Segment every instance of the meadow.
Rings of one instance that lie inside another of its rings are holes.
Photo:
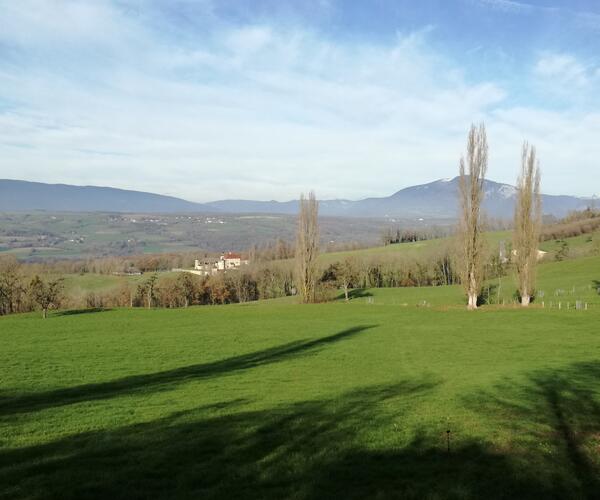
[[[249,303],[176,309],[91,309],[54,311],[46,321],[36,313],[0,317],[0,498],[383,498],[596,498],[600,487],[600,339],[596,330],[600,316],[600,258],[590,251],[597,235],[567,239],[573,254],[587,256],[554,261],[561,244],[552,240],[540,246],[550,254],[539,267],[536,301],[528,311],[513,305],[515,284],[512,274],[486,283],[487,304],[479,312],[466,312],[460,286],[363,289],[351,291],[351,300],[300,306],[293,297]],[[108,291],[125,283],[135,287],[145,276],[64,275],[67,294]],[[435,248],[440,239],[322,255],[322,265],[347,257],[376,257],[397,253],[410,257]],[[490,246],[511,237],[508,233],[489,233]],[[587,305],[587,310],[574,310],[577,301]]]
[[[598,334],[600,307],[592,280],[600,277],[600,257],[541,265],[540,284],[546,288],[566,289],[574,283],[591,302],[588,311],[488,306],[477,312],[464,311],[460,289],[452,287],[356,290],[352,301],[299,306],[288,298],[233,305],[153,310],[135,309],[56,311],[45,321],[37,313],[0,317],[1,366],[0,419],[0,498],[478,498],[596,498],[600,487],[600,338]],[[428,307],[416,307],[424,299]]]
[[[569,258],[563,262],[555,262],[554,256],[560,247],[559,243],[553,240],[544,242],[540,245],[541,249],[548,252],[545,261],[540,266],[540,278],[537,289],[544,295],[542,300],[550,306],[556,304],[574,305],[576,301],[593,302],[598,301],[598,296],[590,278],[590,273],[600,276],[600,267],[593,251],[600,238],[600,233],[566,239],[572,257],[585,256],[577,258]],[[385,302],[398,305],[460,305],[463,301],[462,292],[459,286],[442,288],[418,287],[399,290],[376,289],[365,293],[356,292],[354,296],[368,302]],[[436,248],[451,245],[451,238],[442,238],[410,243],[396,244],[349,251],[324,253],[320,255],[320,265],[324,269],[330,264],[342,261],[347,258],[374,260],[397,256],[408,260],[416,258],[420,255],[435,252]],[[89,293],[99,294],[114,292],[127,284],[132,290],[148,279],[149,273],[139,276],[118,276],[109,274],[84,273],[55,276],[64,278],[64,289],[66,297],[75,303]],[[489,303],[510,303],[515,300],[514,293],[516,287],[513,276],[510,272],[507,277],[488,281],[485,291]],[[510,242],[512,235],[508,232],[487,232],[488,248],[497,249],[501,241]],[[177,277],[178,273],[163,271],[158,273],[160,277]],[[289,261],[277,261],[291,267],[293,263]]]

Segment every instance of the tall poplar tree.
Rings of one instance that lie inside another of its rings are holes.
[[[318,204],[315,196],[315,192],[311,191],[307,200],[303,193],[300,198],[300,207],[298,221],[298,227],[295,258],[296,258],[296,278],[298,291],[303,302],[308,303],[312,303],[316,301],[317,261],[319,250]]]
[[[462,157],[460,161],[459,193],[460,199],[459,237],[461,280],[467,296],[469,309],[476,309],[478,297],[481,290],[483,278],[483,236],[481,208],[484,197],[484,186],[488,157],[488,148],[485,127],[483,123],[477,127],[472,124],[468,137],[466,158]]]
[[[525,142],[522,149],[521,172],[517,182],[517,197],[515,209],[514,231],[513,242],[514,253],[513,257],[517,276],[518,289],[522,306],[529,306],[534,292],[538,254],[538,248],[541,226],[541,215],[540,172],[539,163],[536,157],[536,148]]]

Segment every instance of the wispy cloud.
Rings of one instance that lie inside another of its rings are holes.
[[[600,30],[600,13],[589,11],[576,9],[568,2],[564,5],[543,5],[513,0],[469,0],[482,6],[507,13],[518,14],[539,14],[558,17],[565,23],[574,25],[579,28],[596,32]]]
[[[533,69],[533,84],[539,94],[545,95],[552,99],[559,99],[563,106],[576,105],[589,111],[598,101],[596,92],[600,85],[600,67],[591,62],[584,62],[571,54],[559,53],[543,53],[536,63]]]
[[[564,88],[565,85],[570,86],[570,91],[574,87],[579,88],[587,86],[593,76],[593,71],[583,65],[578,59],[571,55],[567,54],[544,54],[537,62],[534,69],[535,74],[542,79],[551,80],[556,86]]]
[[[590,30],[596,33],[600,31],[600,14],[596,13],[588,12],[577,12],[577,23],[581,28]]]
[[[475,1],[481,5],[505,12],[515,13],[528,12],[532,11],[535,7],[530,4],[516,1],[512,0],[477,0]]]
[[[582,123],[593,124],[598,117],[591,110],[560,112],[509,104],[510,89],[494,80],[468,79],[461,65],[431,47],[435,30],[430,26],[401,31],[387,41],[339,39],[301,25],[283,26],[270,18],[238,24],[219,18],[211,3],[184,5],[194,9],[181,21],[181,11],[146,10],[143,3],[61,3],[53,10],[47,4],[12,3],[0,13],[0,24],[11,27],[0,36],[0,95],[13,104],[0,110],[0,177],[108,185],[162,192],[200,201],[228,197],[288,199],[309,188],[318,187],[320,196],[351,198],[389,193],[405,185],[451,175],[463,147],[467,127],[472,121],[488,120],[492,149],[491,177],[511,181],[523,138],[543,143],[540,153],[549,172],[562,170],[560,144],[570,140],[581,169],[596,168],[586,153],[597,140],[581,129]],[[550,80],[570,72],[575,82],[590,75],[577,75],[577,62],[547,55],[536,64],[536,75]],[[547,191],[560,191],[569,185],[548,175]],[[572,138],[573,129],[583,133]]]

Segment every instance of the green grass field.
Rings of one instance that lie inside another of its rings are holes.
[[[296,304],[293,297],[239,305],[195,307],[183,310],[90,310],[53,312],[46,321],[34,313],[0,318],[0,498],[483,498],[598,498],[600,489],[600,299],[600,257],[592,256],[555,262],[550,258],[539,266],[537,289],[540,295],[529,311],[512,306],[515,284],[512,275],[489,282],[490,305],[475,313],[466,312],[460,286],[355,290],[351,300],[310,306]],[[65,275],[65,288],[70,295],[109,291],[127,281],[132,286],[143,277],[91,275]],[[357,251],[357,255],[403,252],[413,255],[438,243],[432,241]],[[586,253],[589,237],[569,239],[570,247]],[[554,253],[559,244],[547,241],[541,248]],[[586,311],[572,310],[576,301],[589,304]],[[507,234],[493,233],[489,241],[498,242]],[[349,254],[325,254],[327,262]]]
[[[577,301],[600,304],[600,299],[589,275],[600,277],[600,259],[594,256],[567,260],[554,263],[552,253],[558,249],[558,243],[551,241],[542,243],[541,248],[549,252],[548,261],[540,264],[537,291],[543,291],[543,298],[538,298],[538,302],[558,307],[558,303],[571,306]],[[460,305],[464,302],[460,287],[417,287],[400,289],[381,289],[371,290],[367,293],[357,293],[359,301],[381,304],[414,306],[424,304],[433,306]],[[88,292],[101,293],[117,289],[125,283],[134,288],[138,283],[147,279],[148,275],[127,277],[95,274],[80,274],[64,275],[65,294],[72,297],[84,297]],[[384,255],[397,253],[408,256],[416,256],[419,252],[432,249],[443,240],[430,240],[422,242],[392,245],[348,252],[327,253],[320,255],[323,266],[349,256],[362,257],[371,255],[376,257]],[[498,280],[489,281],[491,303],[502,303],[509,304],[515,300],[514,295],[516,287],[513,274]],[[590,235],[565,240],[574,251],[587,253],[591,244]],[[501,240],[510,241],[510,234],[506,232],[488,233],[489,245],[497,245]],[[176,273],[160,272],[160,276],[176,276]]]
[[[600,307],[600,296],[598,292],[600,276],[600,257],[590,256],[584,258],[554,262],[541,263],[538,268],[537,293],[541,296],[536,299],[535,307],[558,308],[558,304],[565,308],[573,308],[578,301],[591,307]],[[464,296],[460,286],[385,288],[353,291],[353,301],[376,305],[417,306],[444,307],[460,307],[464,305]],[[490,280],[484,288],[485,293],[489,287],[489,305],[503,304],[509,306],[515,302],[516,281],[514,275],[510,274],[500,279]]]
[[[441,238],[416,242],[389,245],[349,251],[322,254],[320,258],[322,262],[328,264],[349,257],[375,257],[399,255],[411,257],[415,257],[424,252],[434,249],[439,246],[451,242],[451,238]],[[579,236],[565,239],[569,246],[572,252],[579,256],[586,254],[600,239],[600,233],[597,232],[592,234],[586,234]],[[512,233],[509,231],[496,231],[486,233],[487,246],[491,249],[496,250],[502,241],[509,245],[512,241]],[[540,249],[549,253],[548,259],[552,261],[554,254],[560,249],[560,241],[550,240],[540,243]]]
[[[462,309],[459,288],[361,290],[353,301],[303,306],[286,299],[238,305],[197,307],[184,310],[57,311],[44,321],[35,313],[0,318],[1,365],[0,414],[0,497],[5,498],[480,498],[597,498],[600,490],[600,304],[589,284],[600,275],[600,257],[546,264],[540,269],[540,281],[546,288],[580,286],[592,304],[587,311],[487,307],[473,314]],[[425,299],[431,307],[414,307]]]
[[[416,257],[424,252],[432,250],[441,245],[447,244],[452,242],[452,238],[446,238],[432,239],[422,241],[371,247],[359,250],[352,250],[340,252],[335,252],[325,253],[320,256],[321,263],[327,264],[350,257],[358,257],[362,258],[375,257],[381,257],[399,255],[410,257]],[[487,243],[490,248],[497,248],[501,241],[510,242],[512,237],[511,233],[507,231],[486,232],[486,237]]]

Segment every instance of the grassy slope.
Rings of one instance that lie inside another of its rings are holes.
[[[471,314],[462,310],[394,306],[415,289],[366,291],[378,294],[374,305],[354,301],[302,307],[282,301],[182,310],[120,310],[92,313],[54,314],[44,322],[36,314],[0,318],[2,380],[0,398],[0,495],[9,498],[144,498],[148,497],[229,498],[251,497],[342,498],[386,497],[421,498],[591,498],[599,491],[600,401],[600,338],[597,333],[600,307],[584,312],[548,310],[490,309]],[[600,269],[597,261],[564,262],[540,273],[551,283],[580,266],[588,279]],[[440,288],[419,290],[434,295],[454,292]],[[451,430],[451,454],[446,451],[446,428]],[[386,293],[391,302],[378,301],[379,293]]]
[[[412,257],[417,256],[424,251],[430,250],[447,243],[451,241],[451,238],[441,238],[429,240],[409,243],[395,244],[385,246],[366,248],[366,249],[326,253],[321,255],[322,262],[329,263],[341,260],[347,257],[374,257],[400,254]],[[486,233],[487,241],[490,246],[495,247],[502,241],[510,242],[511,238],[511,233],[506,231],[498,231]]]
[[[73,297],[80,296],[85,296],[88,292],[101,293],[108,292],[116,289],[125,284],[133,288],[150,277],[154,273],[147,273],[143,275],[122,276],[116,275],[109,275],[90,273],[84,274],[70,274],[62,275],[65,293]],[[156,273],[161,277],[178,277],[178,272],[163,271]]]
[[[352,256],[357,257],[382,256],[400,254],[411,256],[416,256],[420,253],[434,248],[439,245],[449,242],[451,238],[442,238],[411,243],[397,244],[351,251],[326,253],[321,255],[322,261],[326,263],[334,262]],[[593,243],[600,239],[600,233],[597,232],[593,234],[587,234],[576,237],[564,239],[568,242],[570,249],[582,252],[592,247]],[[512,233],[509,231],[486,232],[487,243],[489,247],[493,249],[497,248],[501,241],[508,243],[512,242]],[[551,253],[550,258],[560,247],[560,242],[553,240],[540,243],[540,249]]]
[[[591,247],[593,243],[597,242],[600,238],[600,232],[597,232],[589,234],[585,234],[575,237],[565,239],[571,249],[583,250],[583,249]],[[550,252],[556,252],[560,247],[561,240],[550,240],[542,243],[540,247],[542,250]]]
[[[328,264],[352,256],[359,257],[401,254],[411,257],[444,243],[446,239],[422,241],[420,242],[376,247],[360,250],[342,252],[326,253],[321,255],[321,263]],[[88,274],[84,275],[66,275],[65,286],[66,291],[74,295],[84,295],[89,292],[105,292],[118,287],[126,280],[134,286],[146,277],[131,277],[127,278],[115,276]],[[449,300],[453,303],[461,298],[460,292],[449,290],[442,293],[436,291],[432,296],[429,292],[417,291],[405,291],[406,301],[412,304],[424,300],[434,304],[444,304]],[[568,239],[570,248],[576,251],[584,251],[593,244],[588,241],[590,235],[585,235],[580,237]],[[501,240],[510,241],[511,236],[509,232],[495,232],[487,234],[490,245],[497,246]],[[552,253],[558,249],[558,244],[553,241],[542,243],[541,248]],[[510,294],[506,294],[505,299],[511,298]],[[381,291],[381,294],[394,293]]]
[[[554,306],[559,302],[566,307],[567,303],[574,307],[576,301],[588,302],[589,307],[600,307],[600,296],[597,292],[598,286],[594,281],[600,281],[600,256],[593,256],[584,258],[555,262],[541,263],[538,269],[537,291],[544,291],[544,298],[538,298],[538,306],[543,301],[547,307]],[[414,306],[424,302],[432,306],[461,306],[464,302],[464,297],[460,286],[444,287],[384,288],[364,291],[356,291],[356,301],[376,304]],[[489,281],[492,291],[492,305],[497,303],[498,284],[500,286],[500,303],[504,300],[507,305],[513,302],[516,286],[515,277],[511,274],[498,280]]]

